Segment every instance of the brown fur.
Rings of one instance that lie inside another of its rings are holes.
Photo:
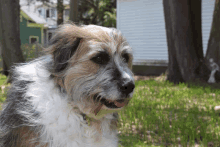
[[[71,56],[70,67],[74,67],[75,68],[66,72],[68,73],[60,73],[59,75],[55,75],[55,80],[57,84],[64,88],[65,87],[72,87],[67,83],[73,82],[73,77],[83,78],[83,76],[88,76],[88,75],[93,73],[95,74],[99,68],[96,64],[88,59],[95,55],[90,55],[89,57],[84,60],[82,60],[82,56],[86,54],[91,51],[88,42],[92,40],[93,44],[98,44],[102,43],[102,44],[101,45],[102,48],[107,50],[108,53],[111,57],[112,53],[112,49],[108,46],[104,44],[103,43],[112,43],[117,43],[117,48],[116,52],[118,53],[120,52],[119,47],[125,40],[123,36],[116,34],[118,33],[113,33],[113,36],[114,40],[112,40],[112,37],[100,28],[95,28],[95,32],[94,33],[94,28],[88,28],[80,27],[72,24],[58,30],[57,32],[59,36],[67,37],[68,38],[68,42],[73,42],[78,38],[82,38],[80,42],[80,44],[76,52],[72,58]],[[65,39],[60,39],[56,45],[51,47],[47,49],[47,53],[52,54],[56,51],[59,46],[62,46],[65,41],[63,40]],[[131,66],[131,63],[129,63],[129,66]],[[75,71],[77,68],[77,72]],[[93,32],[90,31],[92,30]]]
[[[100,28],[91,28],[81,27],[71,24],[69,25],[65,25],[65,27],[62,26],[57,32],[58,36],[64,37],[58,41],[55,45],[49,48],[48,53],[53,55],[56,50],[65,43],[67,42],[71,44],[75,42],[77,38],[81,38],[79,45],[76,51],[73,56],[69,59],[69,63],[68,67],[65,71],[61,73],[55,74],[55,79],[56,83],[65,89],[70,96],[72,92],[72,87],[74,87],[78,84],[78,80],[87,79],[88,77],[97,73],[100,67],[95,63],[90,60],[93,57],[98,53],[98,51],[93,53],[88,56],[84,56],[93,51],[89,45],[99,46],[106,51],[109,55],[111,57],[116,53],[122,57],[123,52],[120,47],[128,45],[125,39],[122,35],[117,33],[116,31],[111,34],[109,34],[105,31]],[[83,104],[84,110],[89,112],[94,113],[95,109],[97,109],[97,104],[92,99],[93,95],[91,94],[89,98],[85,99]],[[95,129],[101,134],[101,120],[92,119],[91,123],[91,127]],[[117,129],[117,120],[112,120],[110,123],[110,127],[113,131]],[[128,53],[130,59],[128,65],[131,70],[132,64],[132,60],[133,58],[132,53]],[[114,50],[111,48],[112,44],[116,47]],[[94,90],[94,94],[99,92],[98,87],[95,92]],[[75,108],[73,103],[71,103],[72,107]],[[104,109],[106,108],[101,108]]]
[[[117,117],[114,115],[123,107],[127,105],[127,103],[133,95],[134,85],[133,75],[131,71],[132,61],[133,55],[132,57],[131,49],[124,38],[119,31],[112,29],[90,26],[86,27],[82,26],[82,27],[71,24],[62,25],[62,26],[57,30],[57,34],[51,39],[51,44],[46,50],[46,54],[50,54],[41,62],[45,65],[46,75],[49,70],[48,81],[41,81],[50,83],[48,86],[44,83],[48,89],[44,90],[42,85],[35,84],[45,95],[39,95],[36,100],[46,99],[48,93],[48,97],[52,104],[51,109],[46,109],[41,112],[41,103],[37,104],[36,108],[26,114],[25,109],[23,110],[23,106],[31,109],[32,105],[28,105],[24,102],[20,104],[24,104],[16,110],[22,109],[22,113],[18,112],[17,117],[24,116],[26,122],[18,122],[17,126],[10,129],[6,135],[2,135],[3,142],[3,146],[26,147],[33,147],[37,146],[44,147],[54,145],[55,147],[57,142],[63,143],[59,138],[55,140],[55,138],[59,136],[62,128],[57,127],[56,133],[50,130],[50,125],[63,114],[57,113],[51,116],[52,119],[46,115],[53,110],[67,111],[68,115],[64,116],[63,120],[70,129],[70,133],[65,129],[67,135],[63,138],[72,137],[76,137],[75,142],[82,138],[77,138],[74,131],[75,127],[74,120],[72,127],[72,117],[69,116],[73,114],[78,116],[77,120],[83,126],[83,130],[87,129],[92,132],[80,132],[81,134],[86,133],[90,134],[94,132],[94,143],[104,142],[111,143],[115,146],[117,145]],[[24,92],[21,94],[21,84],[18,84],[18,91],[12,98],[17,97],[17,93],[21,95],[16,102],[20,100],[29,89],[29,86],[27,89],[22,87]],[[39,126],[38,122],[31,126],[27,120],[37,120],[42,117],[40,124],[45,130],[36,127]],[[54,97],[50,97],[51,92],[58,92],[58,101]],[[57,107],[61,98],[65,98],[63,106]],[[75,139],[71,140],[65,140],[68,145]],[[33,112],[36,112],[37,118],[31,116]],[[50,91],[50,88],[55,88],[52,86],[57,86],[54,91]],[[124,50],[126,50],[127,55],[124,56]],[[37,80],[32,82],[41,82],[39,76],[39,81]],[[105,134],[112,136],[105,138]],[[44,120],[48,120],[48,122],[44,124]],[[73,113],[69,113],[69,111],[73,111]],[[83,124],[87,122],[89,125]],[[81,140],[78,142],[82,142],[85,140]],[[33,98],[35,98],[35,93],[34,94]],[[30,78],[31,80],[34,74]],[[67,109],[63,108],[67,106]],[[84,118],[86,115],[87,119]],[[44,137],[41,136],[43,133]]]
[[[16,137],[16,141],[15,139],[10,139],[10,145],[14,147],[35,147],[40,144],[36,139],[39,138],[39,132],[37,135],[32,129],[31,131],[29,126],[28,128],[27,126],[25,127],[21,127],[16,129],[11,132],[11,136],[12,136]],[[49,145],[47,144],[41,144],[41,146],[42,147],[46,147]]]

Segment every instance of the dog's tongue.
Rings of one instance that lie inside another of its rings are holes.
[[[123,107],[129,102],[125,100],[123,102],[115,101],[114,102],[115,105],[120,108],[121,107]]]
[[[119,108],[123,107],[128,104],[129,100],[122,100],[124,101],[117,100],[119,101],[115,100],[115,101],[108,100],[109,103],[113,102],[114,104],[115,105]],[[100,103],[99,103],[98,107],[94,110],[95,115],[97,115],[100,110],[104,104]]]

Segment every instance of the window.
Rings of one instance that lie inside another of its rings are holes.
[[[52,37],[52,33],[48,33],[48,40],[49,42]]]
[[[49,10],[48,8],[46,11],[46,18],[50,17]]]
[[[35,43],[36,41],[37,43],[37,38],[31,38],[31,44]]]
[[[69,14],[70,10],[68,9],[67,9],[63,12],[65,12],[65,16],[69,16]]]
[[[43,11],[39,10],[38,11],[41,16],[41,12]]]
[[[39,37],[37,36],[29,36],[29,43],[31,44],[38,43],[39,39]]]
[[[55,17],[55,9],[51,9],[51,17]]]

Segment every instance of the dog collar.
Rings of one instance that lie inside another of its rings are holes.
[[[91,125],[91,121],[94,120],[86,115],[87,114],[81,113],[81,115],[83,119],[86,123],[86,125],[87,123],[89,127]]]

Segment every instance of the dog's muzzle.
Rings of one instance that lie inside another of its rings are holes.
[[[135,86],[133,81],[129,80],[130,81],[126,81],[118,82],[117,85],[118,89],[121,96],[120,99],[112,100],[102,96],[98,93],[93,96],[93,100],[98,103],[98,105],[94,112],[96,116],[99,111],[100,111],[102,106],[104,105],[108,108],[113,109],[118,109],[123,107],[127,105],[130,100],[132,96],[131,94],[133,93]]]
[[[102,97],[98,94],[94,95],[93,99],[95,102],[99,102],[105,105],[106,107],[114,109],[117,108],[121,108],[128,104],[129,100],[130,100],[129,95],[131,93],[132,93],[135,87],[135,85],[131,82],[127,82],[129,83],[122,84],[118,84],[120,92],[121,92],[123,96],[124,94],[123,98],[116,100],[110,100],[104,97]]]
[[[126,99],[113,100],[109,100],[105,98],[101,98],[101,96],[96,95],[93,97],[94,101],[99,102],[105,105],[106,107],[114,109],[116,108],[120,108],[123,107],[128,104],[129,100],[128,98]]]

